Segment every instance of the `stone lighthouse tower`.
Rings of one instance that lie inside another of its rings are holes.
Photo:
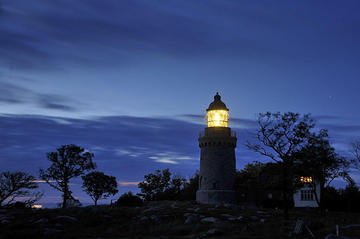
[[[207,109],[207,126],[204,131],[200,133],[199,142],[199,146],[201,149],[200,166],[199,189],[196,194],[196,202],[209,204],[232,203],[236,203],[236,195],[234,189],[233,190],[236,170],[235,150],[237,138],[234,131],[233,131],[228,127],[228,113],[229,111],[225,104],[221,101],[221,97],[217,92],[214,98],[214,100]]]

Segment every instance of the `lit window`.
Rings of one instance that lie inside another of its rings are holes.
[[[32,205],[31,208],[36,208],[37,209],[42,208],[42,205]]]
[[[307,177],[301,176],[300,179],[301,182],[306,183],[311,183],[312,181],[312,177]]]
[[[207,113],[208,127],[227,127],[228,123],[228,111],[226,110],[209,110]]]

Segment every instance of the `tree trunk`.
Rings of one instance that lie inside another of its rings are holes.
[[[97,198],[95,201],[94,199],[94,205],[97,206],[97,200],[98,202]]]
[[[288,207],[288,180],[287,182],[288,175],[287,171],[288,167],[287,168],[287,163],[283,162],[283,192],[284,214],[284,218],[287,219],[288,219],[289,215],[288,214],[289,205]]]
[[[63,199],[62,208],[66,208],[67,206],[67,202],[69,198],[69,191],[68,184],[68,180],[64,180],[64,186]]]

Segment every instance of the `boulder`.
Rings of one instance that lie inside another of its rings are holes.
[[[196,208],[194,211],[194,212],[199,213],[201,210],[201,208]]]
[[[32,223],[37,224],[45,224],[49,222],[50,221],[46,218],[43,218],[39,219]]]
[[[338,236],[334,234],[330,234],[328,235],[323,239],[354,239],[356,238],[352,238],[344,236]]]
[[[58,216],[54,218],[55,221],[61,223],[74,223],[78,222],[78,219],[74,217],[68,216]]]
[[[44,236],[54,235],[55,234],[62,233],[63,231],[64,230],[50,228],[46,228],[44,231]]]
[[[192,214],[188,216],[185,221],[184,224],[192,224],[198,221],[199,220],[199,216],[195,214]]]
[[[206,223],[214,223],[218,221],[218,219],[214,217],[206,217],[202,219],[201,218],[201,222]]]

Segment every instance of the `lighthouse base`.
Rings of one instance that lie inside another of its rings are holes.
[[[198,190],[196,193],[196,200],[198,203],[207,204],[236,204],[236,195],[235,191],[231,190]]]

